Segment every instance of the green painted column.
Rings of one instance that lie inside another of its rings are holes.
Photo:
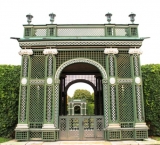
[[[24,129],[22,130],[28,130],[29,126],[28,125],[28,109],[29,111],[28,101],[29,93],[28,95],[29,81],[29,76],[30,72],[29,74],[30,62],[30,55],[34,54],[33,53],[32,49],[22,49],[19,53],[22,57],[21,74],[20,88],[19,97],[19,108],[18,119],[18,123],[16,129],[15,128],[16,132],[18,130]]]
[[[129,54],[133,55],[132,56],[132,60],[133,64],[132,68],[134,73],[133,74],[133,79],[134,83],[133,81],[134,87],[133,85],[134,90],[133,90],[136,101],[133,103],[135,103],[134,107],[135,113],[134,112],[135,118],[135,128],[138,128],[147,129],[146,123],[144,121],[144,114],[143,101],[142,80],[140,64],[140,57],[139,59],[140,54],[142,54],[141,50],[134,48],[136,49],[131,49],[129,50]]]
[[[55,68],[54,70],[55,64],[54,66],[55,60],[55,54],[57,54],[58,53],[56,49],[45,49],[43,52],[46,56],[45,71],[46,69],[45,82],[46,82],[45,85],[45,90],[44,103],[45,101],[44,106],[44,123],[42,129],[44,130],[48,129],[46,130],[53,130],[55,128],[54,121],[54,95],[53,97],[54,91],[54,82],[53,80],[55,72],[54,73]]]
[[[117,102],[116,91],[117,93],[116,89],[117,91],[116,82],[116,59],[115,54],[118,54],[118,49],[116,48],[106,48],[104,51],[105,55],[106,53],[106,58],[108,63],[107,64],[108,68],[107,66],[109,78],[109,94],[110,102],[109,106],[110,104],[109,117],[109,124],[108,128],[111,129],[115,128],[116,129],[120,128],[120,126],[118,122],[118,116],[117,112],[118,112]]]

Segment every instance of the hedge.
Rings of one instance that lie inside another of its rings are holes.
[[[3,137],[14,137],[14,130],[18,120],[18,106],[19,90],[20,72],[20,66],[2,65],[0,65],[0,136]]]
[[[145,117],[146,122],[149,128],[149,136],[160,136],[160,64],[149,64],[151,65],[146,65],[142,66],[142,71],[143,83],[144,99]]]

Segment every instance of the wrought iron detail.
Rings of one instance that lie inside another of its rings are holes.
[[[115,86],[110,86],[111,100],[111,118],[112,122],[115,122],[116,120],[116,104],[115,91]]]
[[[110,57],[109,61],[110,63],[109,62],[110,72],[110,76],[114,76],[114,59],[113,55],[110,55],[109,59]]]
[[[134,66],[135,70],[134,68],[135,74],[135,76],[139,76],[139,69],[138,60],[138,56],[136,55],[134,55]]]
[[[44,42],[19,42],[19,43],[21,47],[26,46],[39,46],[50,45],[55,46],[62,45],[66,46],[67,45],[99,45],[97,46],[101,45],[103,46],[110,45],[128,45],[126,46],[130,45],[133,46],[137,45],[135,46],[140,46],[142,45],[142,41],[46,41]]]
[[[52,116],[52,86],[47,86],[47,106],[46,104],[47,108],[47,114],[46,112],[47,115],[46,120],[48,121],[46,122],[51,122]]]
[[[21,107],[20,111],[21,109],[20,117],[20,121],[23,122],[25,121],[26,117],[26,109],[27,95],[27,87],[26,86],[22,86],[21,89]]]
[[[136,90],[137,104],[137,116],[139,121],[140,121],[144,120],[142,118],[142,112],[141,99],[141,90],[140,86],[136,86]]]

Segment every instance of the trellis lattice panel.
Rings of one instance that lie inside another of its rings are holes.
[[[36,129],[38,125],[39,127],[41,126],[40,123],[43,123],[43,114],[44,106],[43,108],[44,104],[44,86],[42,85],[31,85],[30,88],[30,92],[29,107],[29,119],[30,125],[34,127],[35,126]],[[37,124],[37,125],[35,124],[36,122]],[[33,124],[34,124],[36,125],[32,125]]]
[[[118,85],[119,101],[119,118],[120,122],[133,122],[134,120],[134,114],[133,101],[132,88],[132,84],[120,84]]]
[[[121,133],[121,139],[134,139],[134,130],[122,130]]]
[[[39,29],[34,29],[34,33],[33,36],[47,36],[47,29],[43,28],[37,28]]]
[[[28,131],[16,131],[15,134],[15,139],[20,140],[28,140]]]
[[[131,78],[131,74],[132,76],[131,72],[131,68],[130,55],[129,54],[121,53],[119,54],[117,54],[117,76],[120,78]]]
[[[105,29],[103,28],[58,28],[57,31],[57,36],[105,36]]]
[[[118,36],[129,36],[129,29],[127,28],[115,28],[115,35]]]
[[[104,55],[103,51],[87,51],[83,50],[85,51],[59,51],[59,52],[56,57],[57,60],[56,61],[57,65],[56,63],[56,68],[57,68],[63,63],[66,61],[71,60],[69,59],[80,58],[84,58],[91,59],[101,64],[104,68],[106,67],[105,64],[105,53]]]
[[[96,80],[95,75],[66,75],[65,82],[65,86],[66,86],[71,82],[78,79],[86,80],[92,82],[95,86],[96,84]]]
[[[41,140],[42,138],[42,132],[40,131],[30,131],[29,134],[29,139],[32,140]]]
[[[43,55],[44,56],[39,55],[41,56],[37,55],[33,55],[32,57],[31,55],[31,79],[43,79],[45,76],[45,56]]]

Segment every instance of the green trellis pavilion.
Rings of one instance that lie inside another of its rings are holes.
[[[140,48],[144,39],[138,36],[138,24],[133,24],[134,20],[135,14],[129,14],[132,24],[110,24],[112,14],[106,13],[108,24],[53,24],[55,14],[51,13],[50,17],[51,24],[39,25],[34,25],[30,24],[33,15],[27,15],[28,20],[28,24],[24,25],[24,34],[23,38],[17,38],[21,49],[19,53],[22,57],[19,100],[19,107],[18,122],[16,130],[16,140],[42,140],[46,141],[69,140],[136,140],[148,138],[148,129],[145,122],[142,83],[142,78],[140,66],[140,56],[141,52]],[[78,82],[83,82],[89,84],[94,90],[94,115],[87,115],[86,112],[78,114],[74,113],[74,103],[77,103],[81,110],[85,110],[86,106],[86,102],[71,102],[67,107],[67,91],[69,87]]]

